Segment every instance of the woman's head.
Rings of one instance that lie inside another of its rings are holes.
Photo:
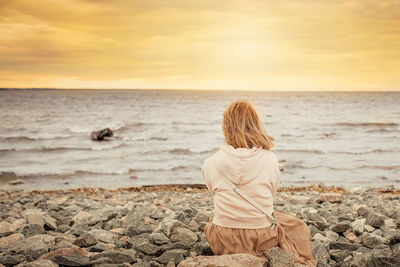
[[[261,147],[267,150],[273,147],[274,138],[268,135],[261,121],[257,112],[252,104],[246,100],[240,100],[232,103],[225,111],[223,117],[223,123],[222,127],[226,143],[233,146],[235,148],[244,148]]]

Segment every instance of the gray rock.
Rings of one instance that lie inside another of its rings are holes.
[[[182,241],[186,241],[191,244],[194,244],[198,239],[198,238],[197,234],[194,233],[188,229],[181,227],[175,227],[170,237],[171,241],[173,242]]]
[[[347,257],[352,254],[351,253],[351,252],[346,250],[336,249],[331,249],[329,252],[330,255],[332,259],[333,259],[337,262],[341,262]]]
[[[53,230],[57,229],[57,220],[52,217],[49,215],[43,215],[44,224],[45,228],[49,228],[47,229]]]
[[[91,262],[92,262],[101,258],[107,258],[111,259],[111,263],[117,264],[128,263],[133,263],[137,262],[137,254],[135,250],[131,249],[121,249],[119,250],[115,250],[105,251],[90,257]]]
[[[325,231],[323,232],[324,234],[330,241],[334,241],[338,240],[339,236],[339,234],[335,232],[331,231]]]
[[[29,237],[37,235],[45,234],[45,231],[43,227],[37,224],[25,224],[21,232],[25,237]]]
[[[374,234],[364,232],[361,237],[361,242],[365,247],[372,248],[376,247],[377,245],[384,244],[389,244],[389,240],[385,238]]]
[[[308,223],[313,225],[318,228],[318,229],[323,231],[329,227],[329,225],[326,220],[326,219],[319,215],[320,214],[314,213],[309,213],[311,214],[307,214],[307,221]]]
[[[60,266],[56,263],[50,260],[39,260],[31,262],[30,262],[25,265],[25,267],[56,267]]]
[[[337,223],[332,226],[331,229],[334,232],[338,233],[342,233],[346,231],[349,227],[350,226],[350,222],[348,221],[344,221]]]
[[[81,235],[74,241],[74,244],[80,247],[89,247],[95,245],[98,241],[92,234],[88,233],[85,233]]]
[[[90,230],[89,233],[90,234],[96,238],[96,239],[105,243],[112,243],[116,240],[118,236],[114,233],[106,230],[100,229],[92,229],[94,230]]]
[[[362,206],[357,209],[357,213],[359,216],[363,216],[363,217],[369,213],[369,209],[365,206]]]
[[[135,235],[138,235],[142,233],[151,233],[152,231],[152,227],[147,221],[146,223],[145,217],[148,217],[153,214],[154,211],[147,206],[143,205],[139,205],[131,209],[128,213],[123,221],[123,226],[127,226],[127,235],[131,237]]]
[[[167,217],[157,226],[153,232],[154,233],[163,233],[168,237],[170,237],[173,231],[176,227],[181,227],[185,228],[185,223],[184,225],[181,221],[174,219],[169,218],[171,217]]]
[[[271,267],[289,267],[294,266],[294,259],[292,255],[278,247],[272,247],[268,252],[267,256],[269,264],[268,266]]]
[[[365,231],[364,230],[366,219],[364,218],[360,219],[358,219],[354,221],[350,224],[351,229],[357,234],[361,234]]]
[[[313,249],[315,258],[318,262],[321,262],[327,264],[330,258],[330,255],[328,251],[328,247],[323,243],[318,241],[313,241],[312,244]]]
[[[55,262],[60,265],[67,266],[80,266],[89,265],[89,262],[90,264],[88,252],[84,249],[78,247],[74,247],[72,248],[64,248],[56,250],[54,250],[43,255],[38,259],[43,260],[50,260]]]
[[[157,261],[161,263],[166,264],[170,261],[172,261],[176,264],[184,260],[184,257],[189,255],[189,253],[187,250],[183,249],[172,249],[166,251],[160,256],[156,258]]]
[[[153,244],[146,238],[137,238],[135,241],[133,238],[129,241],[132,245],[132,247],[146,254],[147,255],[158,255],[163,251],[162,247],[157,246]]]
[[[180,249],[189,250],[191,249],[191,245],[187,242],[183,241],[178,241],[180,242],[177,242],[165,244],[161,246],[162,250],[167,251],[165,250]]]
[[[12,254],[0,253],[0,263],[5,265],[6,266],[12,266],[20,263],[26,260],[26,258],[24,255],[20,254]]]
[[[331,242],[329,245],[331,250],[332,249],[336,249],[345,250],[354,251],[358,249],[358,248],[362,246],[360,244],[345,242],[339,241],[335,241],[337,242]]]
[[[370,225],[374,227],[380,227],[384,225],[385,223],[385,216],[381,214],[374,212],[369,212],[366,218],[366,224]]]
[[[157,245],[161,245],[166,244],[171,242],[171,241],[165,234],[161,233],[151,233],[149,237],[152,242]]]
[[[37,259],[41,256],[49,251],[54,247],[55,243],[55,237],[48,235],[44,234],[42,235],[36,235],[22,240],[17,243],[10,248],[10,251],[14,251],[16,253],[21,254],[26,256],[29,261],[32,261]]]

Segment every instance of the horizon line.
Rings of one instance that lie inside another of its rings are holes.
[[[215,91],[244,92],[258,92],[295,93],[309,92],[328,93],[362,93],[399,93],[400,90],[339,90],[256,90],[248,89],[250,90],[244,89],[199,89],[174,89],[152,88],[67,88],[45,87],[9,87],[11,88],[5,87],[0,87],[0,90],[125,90],[148,91],[207,91],[211,91],[215,92]]]

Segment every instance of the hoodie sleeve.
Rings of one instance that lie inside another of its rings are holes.
[[[206,162],[204,162],[202,166],[202,173],[203,179],[209,192],[213,194],[214,196],[214,191],[213,191],[210,179],[207,175],[206,170],[206,165],[205,167],[206,163],[205,165]]]
[[[273,190],[273,196],[276,194],[278,189],[280,185],[280,175],[281,177],[279,163],[278,159],[274,153],[271,154],[273,154],[274,162],[273,169],[274,167],[273,174],[272,186]]]

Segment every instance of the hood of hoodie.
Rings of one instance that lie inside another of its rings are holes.
[[[236,149],[232,146],[227,144],[223,144],[216,155],[216,167],[220,173],[237,185],[242,185],[247,183],[257,178],[266,166],[266,157],[267,151],[260,147],[254,147],[250,149],[246,148],[236,148]]]

